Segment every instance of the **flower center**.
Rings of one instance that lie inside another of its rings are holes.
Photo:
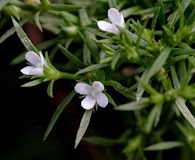
[[[92,96],[95,98],[99,95],[99,91],[95,88],[92,88],[91,95]]]

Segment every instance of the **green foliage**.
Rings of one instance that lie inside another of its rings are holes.
[[[73,91],[60,103],[53,115],[44,136],[44,140],[47,138],[61,113],[76,94],[72,86],[79,82],[83,82],[89,84],[94,81],[100,81],[105,87],[105,93],[109,100],[109,104],[116,113],[127,112],[121,118],[123,129],[120,137],[105,137],[97,130],[97,136],[85,138],[85,134],[90,126],[90,121],[94,114],[99,111],[97,106],[91,110],[85,110],[79,126],[75,142],[76,149],[81,140],[98,145],[117,146],[123,147],[117,154],[122,155],[129,160],[141,159],[146,160],[149,152],[153,160],[161,160],[165,154],[164,150],[171,150],[179,147],[182,155],[186,149],[189,150],[189,159],[194,159],[195,145],[195,120],[194,116],[195,102],[195,86],[194,82],[195,64],[195,12],[194,1],[190,0],[185,0],[169,1],[163,0],[155,1],[135,0],[131,1],[123,0],[80,1],[76,0],[68,1],[64,0],[51,2],[42,0],[39,3],[13,0],[9,1],[2,0],[0,3],[0,11],[2,15],[0,28],[1,30],[9,19],[14,25],[0,36],[0,43],[6,43],[6,40],[15,33],[24,46],[24,51],[21,55],[12,60],[11,64],[17,64],[24,61],[24,52],[32,51],[39,53],[41,50],[45,55],[47,63],[44,67],[44,75],[38,76],[21,76],[21,78],[31,78],[21,87],[31,87],[42,84],[44,82],[48,82],[47,94],[53,98],[54,83],[59,79],[68,80]],[[108,21],[107,10],[110,8],[116,8],[124,15],[125,21],[125,28],[116,25],[120,33],[117,35],[102,31],[98,28],[97,23],[100,20]],[[32,43],[30,39],[23,29],[23,25],[27,23],[33,24],[43,33],[47,33],[52,35],[52,39],[47,39],[36,46]],[[171,139],[165,139],[168,134],[172,134]],[[59,61],[58,56],[63,56]],[[176,159],[181,160],[182,156]]]

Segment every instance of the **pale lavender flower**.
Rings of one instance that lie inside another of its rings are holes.
[[[105,21],[101,20],[97,22],[98,27],[102,30],[110,33],[117,34],[115,35],[119,34],[119,28],[118,30],[117,26],[124,28],[125,27],[125,23],[123,15],[118,10],[114,8],[110,8],[108,11],[108,17],[110,21],[110,22]]]
[[[82,95],[86,95],[86,97],[82,100],[81,105],[83,108],[88,110],[94,107],[96,103],[97,101],[97,103],[100,107],[104,108],[106,107],[108,103],[108,99],[106,95],[103,93],[102,92],[104,89],[104,87],[102,83],[98,81],[95,81],[91,84],[93,85],[89,85],[85,83],[77,83],[74,88],[76,92]]]
[[[41,52],[39,52],[39,55],[36,53],[32,51],[30,51],[26,53],[25,56],[26,60],[30,63],[30,65],[25,67],[20,70],[23,74],[28,75],[44,75],[43,67],[46,63],[46,62]]]

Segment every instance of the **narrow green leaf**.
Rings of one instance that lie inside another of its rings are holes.
[[[168,18],[168,25],[172,26],[177,22],[180,17],[179,9],[179,7],[176,11],[171,14]],[[182,0],[181,3],[182,8],[182,12],[184,12],[190,4],[191,2],[191,0]]]
[[[91,59],[91,55],[90,51],[86,45],[83,45],[83,62],[85,65],[89,65],[92,64]]]
[[[152,76],[153,76],[162,68],[166,61],[169,56],[170,52],[171,52],[171,48],[167,47],[160,53],[160,54],[149,69],[148,70],[148,67],[142,75],[140,80],[147,84]],[[140,83],[138,86],[138,87],[136,95],[137,98],[135,99],[139,100],[142,96],[144,92],[144,89]]]
[[[84,6],[71,5],[63,4],[53,4],[49,3],[51,4],[47,6],[48,8],[48,10],[59,11],[76,11],[82,8],[84,8]]]
[[[152,21],[151,28],[153,33],[153,37],[154,37],[154,33],[156,25],[159,15],[161,8],[159,5],[158,7],[156,7]]]
[[[135,99],[135,92],[130,88],[128,88],[122,85],[118,82],[113,80],[107,80],[109,81],[105,81],[104,84],[106,86],[111,86],[118,92],[124,96],[128,98]]]
[[[146,83],[143,81],[137,76],[134,78],[142,85],[140,86],[144,86],[143,87],[146,91],[147,92],[152,95],[156,95],[159,94],[150,84]]]
[[[40,21],[40,17],[39,19],[40,15],[40,11],[36,13],[34,18],[35,20],[36,25],[39,29],[42,33],[43,32],[42,25],[41,27]]]
[[[146,133],[150,133],[150,132],[152,128],[152,127],[157,125],[160,119],[161,112],[163,103],[159,103],[161,104],[156,104],[152,109],[149,114],[146,121],[145,128]]]
[[[193,67],[195,67],[195,57],[194,56],[190,56],[189,58],[188,56],[188,60]]]
[[[91,22],[89,17],[87,13],[87,10],[85,9],[80,9],[79,11],[79,15],[81,26],[86,26],[90,24]]]
[[[114,87],[114,89],[118,92],[124,96],[128,98],[135,99],[135,93],[132,89],[125,87],[120,84]]]
[[[81,71],[76,72],[75,75],[83,74],[84,73],[89,72],[96,69],[103,68],[109,66],[109,64],[95,64],[93,65],[92,65],[80,70]]]
[[[40,0],[42,6],[46,7],[50,4],[48,0]]]
[[[195,20],[195,10],[192,10],[192,11],[188,17],[185,18],[187,18],[186,23],[187,26],[189,26],[193,24]]]
[[[172,55],[190,55],[195,56],[195,49],[183,49],[177,48],[179,49],[173,49]]]
[[[175,67],[173,66],[170,67],[172,80],[173,81],[173,85],[175,89],[179,89],[181,87],[177,74],[175,70]]]
[[[174,36],[173,35],[173,34],[172,30],[165,26],[162,26],[163,29],[166,34],[170,37]]]
[[[145,18],[147,19],[144,21],[143,25],[141,25],[138,32],[137,33],[136,46],[136,50],[139,54],[140,45],[141,43],[141,39],[143,42],[142,37],[144,30],[145,29],[148,22],[149,18]]]
[[[107,38],[111,38],[105,34],[101,34],[103,33],[95,28],[93,28],[85,27],[85,28],[88,32],[93,33],[93,34],[106,39]]]
[[[163,0],[159,0],[158,2],[160,7],[159,20],[160,25],[163,26],[165,23],[165,13],[164,15],[165,11],[164,1]]]
[[[117,5],[115,0],[108,0],[109,9],[110,8],[116,8],[117,10]]]
[[[17,34],[24,46],[27,50],[28,51],[33,51],[37,53],[38,53],[38,51],[31,41],[23,30],[18,23],[12,16],[11,19],[12,17],[12,21],[16,30]]]
[[[120,53],[116,53],[113,57],[111,63],[111,68],[113,71],[116,67],[119,60],[121,56]]]
[[[11,27],[11,28],[7,30],[4,34],[0,36],[0,43],[4,42],[4,41],[12,35],[13,35],[16,30],[15,31],[15,27]],[[20,26],[22,26],[30,19],[26,18],[28,19],[21,20],[19,23]]]
[[[98,40],[94,38],[92,40],[101,48],[106,52],[110,52],[113,53],[111,52],[115,53],[115,50],[109,46],[107,44],[106,46],[106,41],[100,40]],[[115,43],[111,41],[110,43]],[[109,39],[108,41],[110,41]],[[105,39],[104,38],[104,40],[105,40]],[[107,39],[106,38],[106,40],[107,40]]]
[[[118,82],[113,80],[107,80],[109,81],[105,81],[104,85],[106,86],[110,86],[115,87],[122,85]]]
[[[188,85],[190,80],[191,80],[192,76],[193,65],[190,64],[192,63],[186,64],[188,63],[184,62],[178,65],[180,66],[181,66],[181,68],[179,71],[180,74],[179,74],[181,86],[184,87],[182,86],[187,86]],[[183,66],[180,65],[185,65]]]
[[[131,41],[136,43],[138,38],[139,37],[135,34],[126,29],[124,29],[122,30],[124,34],[127,39],[127,40],[131,42]],[[140,39],[139,43],[140,47],[144,47],[148,46],[147,42],[145,40],[141,39]]]
[[[85,110],[84,114],[81,120],[79,128],[77,132],[75,143],[74,149],[75,148],[76,148],[80,142],[84,135],[88,127],[92,113],[93,110],[92,109],[90,110]]]
[[[111,103],[114,107],[118,107],[117,106],[115,102],[111,96],[107,93],[105,93],[108,98],[110,105]]]
[[[142,10],[141,9],[141,6],[131,6],[133,7],[126,8],[121,11],[122,15],[123,13],[124,18],[131,16],[138,11]]]
[[[99,61],[99,59],[97,55],[99,54],[98,50],[98,46],[94,43],[95,42],[91,40],[96,37],[95,36],[95,35],[87,31],[86,30],[84,34],[78,31],[78,32],[84,43],[88,48],[89,49],[91,54],[97,64]]]
[[[90,143],[98,145],[103,145],[107,146],[119,144],[124,142],[124,140],[118,139],[105,138],[101,137],[84,137],[83,140]]]
[[[6,7],[6,3],[7,4],[12,0],[1,0],[0,3],[0,12],[5,5]]]
[[[175,102],[178,108],[183,115],[186,119],[192,126],[195,130],[195,118],[194,117],[188,108],[185,103],[185,100],[183,98],[179,97],[175,100]]]
[[[81,61],[75,56],[64,47],[63,46],[59,44],[60,45],[58,45],[65,56],[73,63],[81,68],[85,66],[82,61]]]
[[[63,19],[70,25],[73,24],[77,24],[79,17],[76,15],[69,12],[64,11],[62,12],[57,13],[64,18]]]
[[[51,131],[53,127],[60,115],[63,111],[65,108],[76,94],[75,90],[74,92],[73,90],[69,95],[64,98],[64,99],[59,105],[55,111],[46,130],[46,132],[45,132],[43,140],[47,140],[46,139]]]
[[[14,17],[18,20],[20,20],[20,16],[21,16],[15,7],[16,6],[11,5],[7,5],[3,7],[2,11],[5,13],[7,13],[5,14],[9,16],[9,17],[13,16]]]
[[[64,20],[61,18],[59,17],[61,16],[54,16],[44,15],[46,16],[42,16],[38,17],[40,18],[41,25],[42,23],[42,28],[44,28],[46,30],[52,32],[50,33],[59,34],[62,30],[61,31],[62,27],[62,26],[66,25],[65,24]]]
[[[139,101],[135,101],[120,105],[114,109],[116,110],[123,111],[127,111],[140,110],[148,106],[149,106],[150,102],[151,101],[147,98],[143,98]]]
[[[52,99],[53,95],[53,87],[55,80],[51,80],[49,83],[48,87],[47,88],[47,93]]]
[[[59,37],[49,40],[43,42],[38,45],[37,48],[42,51],[43,50],[44,50],[60,42],[61,38],[62,37]]]
[[[169,58],[166,64],[166,66],[170,66],[183,59],[185,59],[189,57],[189,55],[181,55],[177,56],[177,55],[172,58],[170,60]]]
[[[148,77],[152,77],[154,75],[162,68],[166,61],[169,56],[170,52],[171,52],[171,48],[167,47],[159,54],[159,55],[155,61],[152,65],[148,72]]]
[[[38,85],[44,82],[40,79],[36,79],[36,80],[31,81],[20,86],[23,87],[30,87]]]
[[[136,99],[138,102],[141,98],[144,92],[144,89],[142,85],[140,84],[142,83],[138,83],[138,85],[136,95]],[[149,71],[149,70],[147,67],[146,70],[143,72],[141,77],[140,80],[146,82],[144,83],[148,83],[150,78],[150,77],[147,76]]]
[[[182,84],[182,83],[186,76],[187,72],[187,67],[185,59],[181,60],[178,62],[177,70],[178,72],[178,77],[181,84]],[[190,66],[190,65],[191,64],[187,65]]]
[[[153,151],[162,150],[166,150],[174,148],[183,146],[183,143],[178,141],[169,141],[167,142],[162,142],[155,144],[149,146],[144,149],[146,151]]]

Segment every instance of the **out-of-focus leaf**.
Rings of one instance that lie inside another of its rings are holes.
[[[35,51],[33,52],[38,53],[38,51],[31,41],[21,27],[17,21],[12,17],[12,21],[13,23],[18,36],[23,44],[27,51]]]
[[[75,143],[74,148],[78,148],[77,147],[84,135],[88,127],[92,113],[93,110],[92,109],[90,110],[85,110],[85,111],[81,120],[79,128],[77,132]]]
[[[185,118],[192,126],[195,130],[195,118],[194,117],[188,108],[185,103],[185,100],[183,98],[179,97],[177,98],[176,98],[175,102],[178,108]]]
[[[11,0],[1,0],[0,3],[0,11],[1,11],[3,7],[7,5]]]
[[[31,81],[20,86],[23,87],[32,87],[40,84],[44,82],[40,79],[36,79],[36,80]]]
[[[155,151],[162,150],[166,150],[174,148],[183,146],[183,143],[178,141],[169,141],[167,142],[162,142],[155,144],[149,146],[144,149],[146,151]]]
[[[139,101],[135,101],[124,104],[118,105],[119,106],[115,108],[115,110],[124,111],[129,111],[140,110],[150,105],[150,100],[147,98],[143,98]]]
[[[123,139],[113,139],[109,138],[97,137],[84,137],[83,140],[90,143],[98,145],[106,145],[106,146],[110,145],[108,146],[113,145],[120,144],[125,142],[125,140]]]
[[[82,69],[75,73],[75,75],[83,74],[84,73],[89,72],[96,69],[103,68],[109,66],[109,64],[95,64],[90,66],[89,66],[83,69]]]
[[[48,10],[59,11],[76,11],[82,8],[84,8],[84,6],[71,5],[63,4],[52,4],[48,5],[48,9],[47,7]]]

